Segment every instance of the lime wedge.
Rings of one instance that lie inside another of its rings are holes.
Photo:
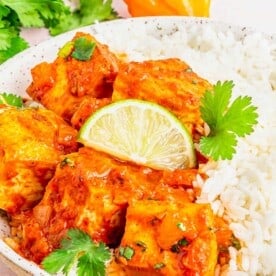
[[[190,135],[183,124],[169,111],[160,105],[151,102],[129,99],[131,100],[121,100],[106,106],[100,109],[90,116],[81,128],[79,134],[78,141],[84,145],[106,153],[125,161],[129,161],[155,169],[164,169],[173,170],[179,168],[190,168],[196,165],[195,153],[192,140]]]

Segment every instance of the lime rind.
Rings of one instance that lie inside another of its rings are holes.
[[[177,117],[165,108],[155,103],[133,99],[128,99],[115,102],[104,107],[95,112],[85,123],[80,130],[78,140],[85,145],[93,148],[97,150],[105,152],[125,161],[130,161],[156,169],[168,169],[172,170],[180,168],[190,168],[196,166],[196,161],[195,152],[192,139],[187,129]]]

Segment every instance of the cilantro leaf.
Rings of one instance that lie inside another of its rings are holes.
[[[60,20],[58,24],[50,27],[50,35],[57,35],[66,31],[72,30],[76,28],[92,24],[99,21],[110,20],[119,17],[112,7],[112,0],[102,1],[104,0],[79,0],[79,8],[74,11],[66,16],[64,16],[62,20]]]
[[[82,231],[78,229],[69,229],[65,238],[61,242],[61,248],[54,251],[43,260],[42,265],[43,267],[48,273],[53,274],[61,271],[67,276],[75,263],[77,263],[77,276],[95,275],[104,276],[106,269],[106,263],[110,260],[111,256],[111,252],[103,243],[95,244],[92,240],[89,235]]]
[[[0,3],[4,6],[9,8],[15,12],[22,26],[27,27],[43,27],[48,24],[53,20],[59,20],[65,13],[69,13],[69,7],[65,6],[62,0],[39,0],[41,1],[33,0],[21,0],[15,1],[5,0],[1,0]]]
[[[20,52],[29,47],[28,43],[20,36],[21,27],[47,27],[52,24],[57,24],[64,14],[70,13],[69,8],[64,4],[62,0],[43,0],[39,1],[35,0],[20,0],[16,1],[4,0],[0,0],[0,64]]]
[[[66,274],[71,268],[75,260],[75,256],[71,254],[72,253],[68,251],[63,249],[58,249],[60,250],[53,251],[49,256],[44,259],[42,264],[44,268],[48,273],[53,274],[59,271],[61,271]]]
[[[230,122],[232,123],[228,125],[228,130],[234,132],[237,136],[244,137],[244,136],[249,134],[253,131],[253,127],[257,122],[257,113],[255,112],[257,108],[256,107],[251,105],[251,98],[247,96],[241,97],[240,95],[238,98],[234,100],[234,101],[225,115],[224,122]]]
[[[11,47],[12,42],[12,38],[17,36],[15,35],[19,34],[12,28],[5,27],[1,28],[0,29],[0,51],[3,51]]]
[[[224,159],[231,159],[235,152],[235,148],[237,144],[237,137],[243,137],[253,132],[253,128],[257,121],[258,115],[256,111],[258,109],[251,104],[251,98],[247,96],[240,96],[233,101],[230,106],[230,101],[234,84],[232,81],[226,81],[223,83],[219,82],[213,87],[213,91],[206,91],[201,100],[200,112],[203,119],[208,125],[210,128],[210,134],[206,137],[202,137],[199,144],[201,152],[206,155],[211,157],[215,160]]]
[[[23,101],[21,97],[13,94],[3,93],[1,93],[0,96],[0,104],[3,104],[9,106],[22,107],[23,105]]]
[[[28,47],[28,43],[22,38],[20,36],[20,24],[17,17],[14,12],[7,7],[3,6],[0,3],[0,64],[2,63],[11,57],[20,52]]]
[[[80,37],[72,41],[67,42],[59,51],[58,54],[59,57],[66,58],[69,56],[71,56],[76,59],[78,60],[85,61],[90,59],[90,58],[93,54],[96,47],[96,43],[87,39],[86,37]]]
[[[0,50],[0,64],[4,62],[18,53],[22,51],[27,48],[28,48],[29,45],[28,44],[24,39],[18,36],[13,36],[15,37],[11,37],[9,43],[8,47],[3,50]],[[0,32],[1,33],[1,29]],[[0,35],[1,37],[1,34]]]
[[[105,275],[106,263],[107,262],[98,262],[97,258],[98,259],[105,260],[109,260],[110,258],[110,252],[106,250],[105,244],[101,243],[100,243],[98,247],[95,250],[94,254],[89,253],[80,257],[79,262],[77,266],[77,271],[79,276],[100,275]],[[89,270],[87,269],[90,265],[91,269]],[[91,271],[92,272],[94,273],[92,275]]]
[[[214,130],[216,127],[216,125],[220,123],[223,117],[224,112],[229,104],[232,92],[231,92],[234,85],[232,81],[231,81],[223,83],[219,82],[213,87],[213,91],[206,91],[203,98],[201,103],[204,103],[200,106],[200,110],[203,120],[208,124],[210,128]]]
[[[211,156],[214,160],[219,160],[220,158],[225,159],[231,159],[233,155],[235,152],[235,147],[237,144],[237,140],[234,133],[233,133],[225,131],[218,133],[218,135],[214,136],[202,137],[200,141],[200,148],[201,152],[207,156]]]
[[[9,9],[6,7],[2,5],[0,5],[0,19],[1,19],[9,14]]]
[[[90,41],[84,37],[79,37],[81,38],[77,38],[74,42],[74,50],[72,53],[72,57],[79,60],[84,61],[89,60],[92,55],[95,49],[96,45],[97,44],[91,41]]]

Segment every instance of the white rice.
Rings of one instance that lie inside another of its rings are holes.
[[[113,34],[105,34],[103,38],[99,35],[98,39],[112,46],[111,50],[119,52],[127,52],[130,60],[137,60],[154,59],[170,57],[179,57],[185,61],[201,76],[214,83],[218,80],[233,80],[235,84],[233,97],[240,95],[251,95],[254,105],[258,106],[259,122],[253,134],[245,138],[239,140],[236,156],[230,161],[223,161],[207,164],[204,169],[209,177],[204,183],[199,177],[194,185],[202,187],[202,193],[197,202],[210,202],[215,213],[227,219],[236,237],[240,239],[243,247],[238,251],[232,247],[230,251],[231,257],[229,268],[222,274],[233,275],[276,275],[276,262],[272,253],[276,253],[276,127],[276,42],[258,33],[249,34],[241,38],[231,29],[218,32],[207,26],[203,30],[200,25],[189,27],[187,32],[181,32],[177,31],[160,36],[157,31],[148,34],[147,40],[142,44],[139,37],[145,37],[143,25],[132,33],[133,37],[129,38],[123,45],[120,39],[117,43]]]

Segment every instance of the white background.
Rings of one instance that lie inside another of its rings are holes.
[[[259,31],[263,31],[269,33],[276,33],[276,0],[211,0],[210,18],[217,20],[223,21],[232,24],[242,26],[247,26],[252,27]],[[44,29],[40,29],[36,30],[24,30],[22,33],[25,38],[29,41],[31,45],[36,44],[48,38],[48,32]],[[114,0],[113,4],[121,16],[125,17],[129,16],[127,10],[122,0]],[[14,276],[16,275],[12,272],[0,261],[0,276]]]

